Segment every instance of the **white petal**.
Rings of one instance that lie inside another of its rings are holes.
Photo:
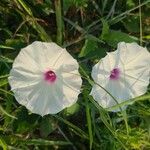
[[[40,84],[36,87],[34,87],[33,92],[32,90],[28,96],[28,102],[26,105],[27,108],[33,112],[42,115],[42,116],[48,114],[55,114],[59,112],[65,108],[70,106],[74,104],[77,100],[78,95],[80,92],[79,90],[81,85],[81,81],[78,76],[76,80],[78,83],[78,86],[76,90],[75,91],[75,87],[68,82],[68,85],[67,85],[63,83],[63,79],[58,79],[55,84],[54,86],[49,86],[48,84],[44,83]],[[75,78],[74,74],[71,78]],[[78,80],[80,80],[80,81],[77,81]]]
[[[62,53],[60,53],[60,56],[59,54],[53,65],[55,69],[56,68],[59,68],[60,66],[64,68],[63,69],[67,68],[67,72],[68,71],[79,69],[77,68],[79,67],[77,61],[65,50],[67,49],[63,49]]]
[[[120,82],[112,81],[112,80],[106,84],[104,88],[105,88],[105,90],[100,87],[97,85],[92,88],[91,94],[96,101],[103,107],[105,108],[109,108],[110,107],[118,104],[124,101],[125,100],[129,100],[127,99],[131,98],[130,89],[127,89],[125,85]],[[110,94],[106,93],[109,92]],[[107,91],[107,92],[105,91],[106,89]]]
[[[146,64],[150,64],[150,55],[146,48],[144,48],[140,46],[136,43],[130,43],[120,42],[119,44],[118,42],[118,46],[117,51],[120,51],[120,58],[122,61],[126,66],[132,63],[135,63],[139,61],[144,62],[144,66]],[[140,66],[140,63],[139,64]]]
[[[131,74],[127,73],[126,73],[124,78],[122,78],[122,83],[125,83],[123,84],[127,87],[126,88],[130,89],[131,94],[132,92],[132,97],[130,98],[133,98],[144,94],[145,92],[146,94],[147,88],[147,87],[149,83],[150,72],[149,72],[148,68],[144,70],[143,68],[140,72],[137,73],[137,69],[134,73],[134,70]]]
[[[92,77],[96,83],[97,83],[106,89],[113,96],[114,96],[118,103],[131,99],[144,94],[147,90],[147,87],[149,83],[150,73],[150,53],[144,48],[140,46],[135,43],[129,43],[121,42],[118,44],[118,48],[116,51],[109,53],[99,62],[93,67],[92,72]],[[113,98],[104,90],[97,85],[94,85],[92,88],[91,94],[94,98],[102,107],[107,108],[113,106],[117,104]],[[115,68],[119,68],[121,72],[119,80],[110,80],[109,77],[111,73],[111,70]],[[116,111],[120,110],[118,109],[119,110],[114,110]]]
[[[78,71],[79,66],[76,60],[64,49],[53,43],[39,42],[37,41],[22,49],[14,61],[13,66],[10,73],[9,81],[12,90],[17,101],[21,104],[27,107],[31,112],[39,114],[43,116],[47,114],[54,114],[59,112],[65,108],[70,106],[74,104],[77,100],[79,95],[82,82],[81,78]],[[43,76],[45,71],[49,69],[54,71],[57,77],[56,81],[54,83],[50,84],[45,81]]]

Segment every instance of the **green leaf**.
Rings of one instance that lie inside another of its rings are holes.
[[[42,136],[42,137],[46,137],[52,132],[56,129],[57,125],[56,124],[56,120],[55,122],[54,118],[50,117],[52,118],[48,117],[44,117],[41,122],[40,127],[40,132]]]
[[[113,47],[116,47],[118,43],[123,41],[129,43],[133,42],[137,42],[138,39],[135,37],[129,35],[120,31],[110,30],[108,34],[103,37],[103,38],[108,44],[109,45]]]
[[[51,38],[50,37],[45,30],[37,21],[33,19],[31,23],[33,27],[38,33],[40,37],[43,41],[51,42]]]
[[[63,0],[63,6],[64,14],[66,14],[69,8],[69,7],[73,6],[73,2],[70,0]]]
[[[4,140],[0,137],[0,146],[1,148],[2,146],[3,150],[7,150],[7,146]]]
[[[127,0],[126,3],[129,8],[133,8],[135,6],[135,2],[132,0]]]
[[[4,86],[4,85],[8,84],[8,80],[4,78],[1,78],[0,81],[0,87]]]
[[[23,0],[17,0],[20,4],[31,17],[33,15],[31,9],[27,6]]]
[[[25,44],[23,40],[21,39],[7,39],[6,42],[5,42],[8,47],[11,47],[15,49],[19,49],[18,50],[25,46]]]
[[[73,115],[74,114],[78,112],[80,108],[80,105],[77,103],[75,103],[75,104],[70,107],[69,107],[64,110],[64,114],[67,116]]]
[[[139,21],[139,17],[137,16],[131,16],[129,17],[123,21],[124,28],[125,27],[129,32],[134,33],[132,32],[138,33],[140,30]]]
[[[3,45],[0,45],[0,49],[7,49],[14,50],[14,48],[12,47],[7,46]]]
[[[0,62],[11,63],[13,63],[13,60],[9,58],[4,56],[0,56]]]
[[[18,119],[14,116],[13,116],[5,111],[1,105],[0,108],[0,112],[1,112],[5,115],[11,118],[16,119]]]
[[[88,1],[89,0],[63,0],[63,8],[66,14],[67,10],[68,12],[69,7],[73,6],[77,6],[75,7],[79,9],[80,8],[82,8],[82,9],[87,7],[88,3],[87,5]]]
[[[96,50],[98,47],[97,42],[95,40],[91,39],[87,39],[86,38],[85,43],[82,49],[81,50],[80,55],[79,53],[79,57],[84,57],[85,56],[92,51]]]
[[[17,133],[25,133],[31,131],[33,131],[35,128],[37,124],[37,120],[39,116],[35,114],[33,114],[29,115],[27,109],[24,107],[20,107],[22,108],[18,109],[16,113],[17,113],[16,116],[18,119],[16,120],[14,120],[13,125],[13,131]]]
[[[109,26],[106,20],[103,19],[101,20],[103,25],[101,36],[101,39],[104,39],[104,36],[109,34]]]

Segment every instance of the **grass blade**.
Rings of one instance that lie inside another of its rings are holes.
[[[62,145],[63,146],[68,145],[72,145],[72,143],[64,141],[52,141],[41,139],[30,139],[32,140],[27,140],[23,142],[27,145],[56,145],[54,146],[58,145]]]

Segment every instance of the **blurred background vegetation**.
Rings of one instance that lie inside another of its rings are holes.
[[[78,60],[79,63],[85,71],[79,70],[84,77],[85,73],[90,76],[92,66],[101,58],[105,56],[107,52],[114,50],[120,41],[131,42],[136,42],[150,49],[150,0],[1,0],[0,3],[0,149],[9,150],[54,150],[86,150],[90,149],[97,150],[120,150],[124,149],[139,150],[146,150],[150,149],[150,97],[144,97],[137,99],[133,105],[128,106],[127,111],[119,113],[110,113],[98,106],[88,94],[91,88],[90,84],[85,80],[83,83],[83,91],[80,95],[77,104],[73,105],[72,107],[68,108],[56,115],[47,115],[43,117],[31,113],[24,107],[18,104],[13,96],[13,94],[10,90],[7,79],[14,59],[22,48],[36,40],[43,41],[52,41],[57,43],[61,46],[66,48],[71,55]],[[146,95],[150,95],[149,89]]]

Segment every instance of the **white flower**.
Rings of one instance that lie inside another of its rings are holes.
[[[59,112],[65,108],[71,106],[77,101],[78,95],[80,92],[82,81],[78,71],[79,66],[76,60],[64,49],[53,43],[39,42],[37,41],[22,49],[19,54],[14,61],[13,66],[10,72],[9,82],[11,86],[11,90],[12,90],[17,101],[21,104],[27,107],[31,112],[39,114],[43,116],[47,114],[55,114]]]
[[[144,94],[147,90],[147,87],[149,83],[150,73],[150,54],[147,50],[147,49],[142,47],[135,43],[130,43],[120,42],[116,51],[112,52],[109,53],[94,66],[92,72],[92,77],[97,84],[95,84],[92,89],[91,94],[96,101],[104,108],[108,108],[117,104],[113,98],[104,90],[105,89],[120,103],[126,100],[128,100]],[[98,84],[102,86],[104,89],[97,85]]]

